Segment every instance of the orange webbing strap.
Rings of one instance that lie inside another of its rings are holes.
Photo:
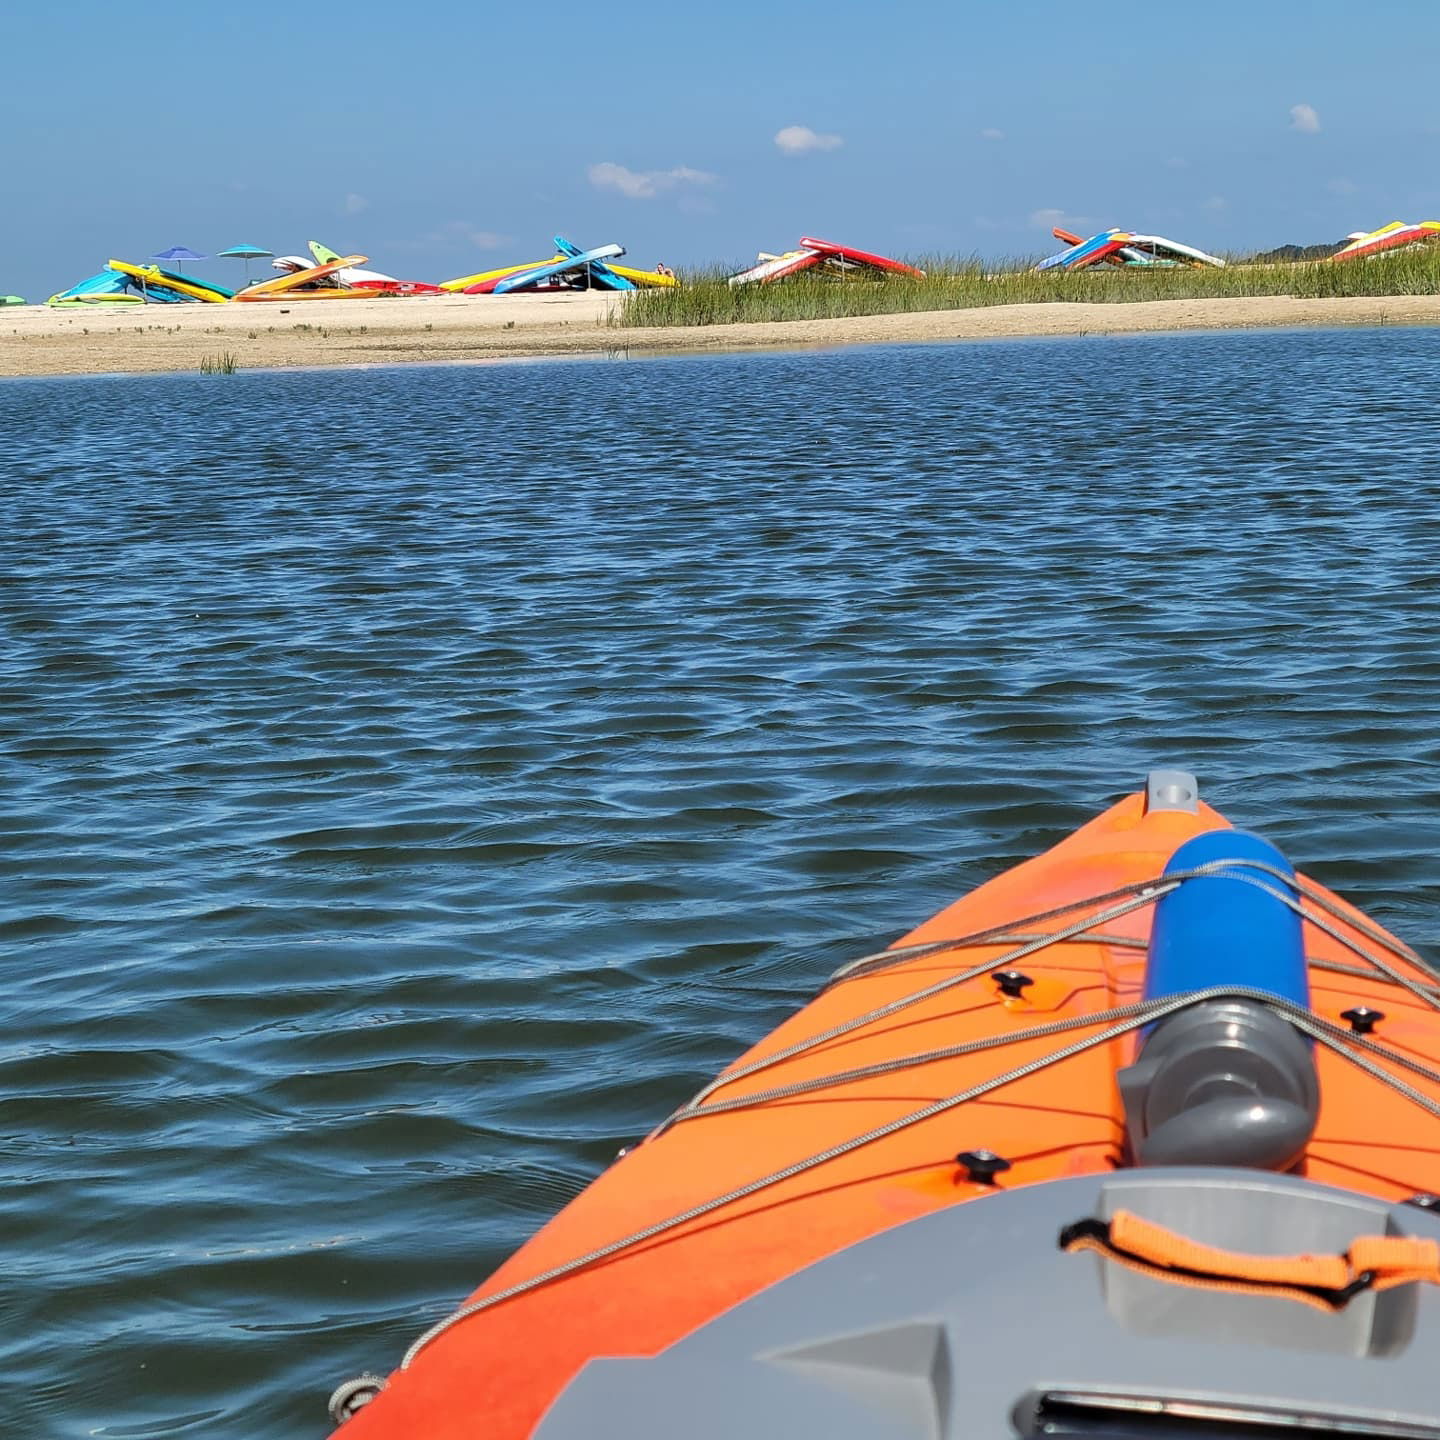
[[[1205,1245],[1123,1210],[1115,1213],[1110,1223],[1109,1238],[1112,1248],[1157,1266],[1253,1283],[1286,1285],[1298,1288],[1341,1289],[1353,1279],[1345,1259],[1338,1255],[1258,1256]]]
[[[1060,1247],[1068,1252],[1088,1251],[1155,1278],[1199,1288],[1289,1298],[1326,1310],[1338,1310],[1363,1289],[1381,1290],[1416,1281],[1440,1284],[1440,1244],[1432,1240],[1405,1237],[1359,1236],[1344,1255],[1261,1256],[1205,1245],[1122,1209],[1107,1222],[1088,1218],[1066,1227],[1060,1234]]]
[[[1440,1244],[1432,1240],[1410,1237],[1367,1236],[1355,1238],[1347,1253],[1352,1268],[1357,1272],[1374,1274],[1373,1289],[1384,1290],[1401,1284],[1416,1282],[1440,1283]]]

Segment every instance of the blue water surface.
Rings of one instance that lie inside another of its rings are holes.
[[[1210,799],[1433,956],[1438,952],[1440,547],[1435,530],[1440,332],[1417,329],[1032,342],[590,363],[0,383],[0,982],[0,1348],[6,1432],[29,1437],[323,1436],[328,1389],[365,1367],[380,1370],[612,1156],[811,993],[831,969],[1072,828],[1164,762],[1195,769]]]

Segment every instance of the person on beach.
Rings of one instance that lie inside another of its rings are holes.
[[[662,262],[657,262],[655,268],[655,273],[662,276],[673,278],[674,274],[672,269]]]

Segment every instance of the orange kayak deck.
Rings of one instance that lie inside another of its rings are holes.
[[[956,1104],[955,1098],[1095,1033],[1106,1023],[1088,1019],[1141,999],[1153,905],[1114,894],[1158,877],[1183,841],[1229,824],[1211,807],[1159,809],[1142,793],[1125,798],[1051,849],[982,885],[896,942],[895,948],[938,945],[915,956],[863,965],[832,983],[708,1086],[695,1112],[674,1118],[625,1154],[473,1293],[469,1305],[656,1226],[664,1230],[456,1322],[426,1343],[342,1429],[346,1440],[516,1440],[529,1435],[582,1366],[596,1357],[653,1356],[769,1286],[882,1231],[997,1192],[955,1158],[962,1152],[990,1152],[1009,1161],[997,1184],[1007,1192],[1126,1167],[1125,1114],[1115,1076],[1136,1057],[1134,1030]],[[1316,1047],[1321,1104],[1312,1140],[1292,1174],[1388,1202],[1440,1188],[1440,1151],[1415,1104],[1325,1047]],[[1425,998],[1366,968],[1346,945],[1307,918],[1303,931],[1314,1015],[1332,1023],[1357,1005],[1385,1013],[1380,1041],[1423,1065],[1440,1066],[1440,1014]],[[1374,950],[1376,927],[1313,882],[1306,883],[1338,909],[1329,922],[1344,938]],[[817,1164],[814,1158],[932,1106],[947,1108]],[[682,1224],[674,1219],[763,1179],[764,1186]],[[1421,964],[1389,957],[1391,965],[1419,987],[1434,983]],[[1020,965],[1029,983],[1012,996],[991,972]],[[1440,1104],[1440,1083],[1406,1072],[1407,1083]],[[1034,939],[1094,923],[1094,931],[1047,943]],[[1074,1022],[1067,1033],[1023,1036],[1059,1021]]]

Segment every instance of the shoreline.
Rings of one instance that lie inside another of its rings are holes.
[[[579,356],[649,355],[1012,338],[1042,338],[1232,330],[1440,325],[1440,295],[1304,299],[1272,296],[1099,303],[1055,302],[813,320],[773,321],[689,327],[616,327],[608,322],[617,298],[590,293],[548,296],[392,298],[71,309],[30,306],[0,309],[0,378],[199,371],[202,361],[232,355],[239,370],[343,367]]]

